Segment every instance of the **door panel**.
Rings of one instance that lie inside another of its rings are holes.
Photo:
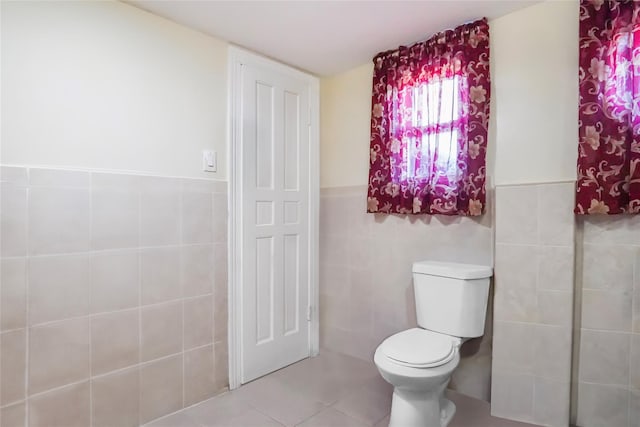
[[[275,124],[274,97],[275,88],[263,82],[257,81],[255,83],[256,98],[255,103],[256,127],[255,131],[256,175],[256,188],[261,189],[273,189],[273,172],[275,136],[274,131]]]
[[[262,237],[256,239],[255,245],[256,255],[256,274],[255,285],[256,313],[255,317],[256,327],[256,336],[255,340],[257,345],[265,343],[272,342],[274,337],[274,289],[273,264],[274,247],[272,237]]]
[[[242,262],[241,296],[242,300],[241,383],[247,382],[309,356],[310,348],[310,332],[307,310],[309,303],[309,238],[311,229],[309,220],[310,174],[309,143],[309,101],[309,82],[266,67],[242,64],[242,88],[241,119],[242,123],[241,148],[243,171],[242,198]]]
[[[284,308],[284,336],[299,332],[299,313],[300,309],[299,296],[300,291],[299,287],[300,283],[299,276],[299,235],[284,235],[284,252],[283,256],[284,262],[284,296],[283,300]]]

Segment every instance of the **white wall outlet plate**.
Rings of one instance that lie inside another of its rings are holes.
[[[203,150],[202,154],[203,160],[203,171],[208,172],[217,172],[217,152],[210,150]]]

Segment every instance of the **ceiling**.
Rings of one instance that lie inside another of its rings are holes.
[[[320,76],[333,75],[368,62],[379,52],[425,39],[437,32],[484,16],[492,19],[536,3],[541,0],[470,0],[374,1],[211,1],[171,0],[127,0],[128,3],[179,23],[270,57]]]

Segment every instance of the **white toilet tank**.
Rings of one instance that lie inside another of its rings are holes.
[[[472,338],[482,336],[484,332],[485,320],[492,268],[487,266],[429,261],[413,263],[413,279],[415,296],[417,320],[419,326],[425,329],[461,338]]]

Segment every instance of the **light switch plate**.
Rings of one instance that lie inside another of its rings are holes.
[[[217,172],[217,152],[210,150],[203,150],[202,154],[203,162],[203,171],[208,172]]]

